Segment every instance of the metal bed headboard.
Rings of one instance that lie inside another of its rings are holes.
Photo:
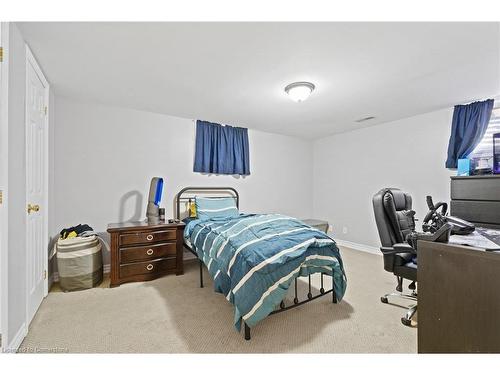
[[[236,199],[236,205],[239,209],[239,195],[236,189],[231,187],[185,187],[176,194],[175,199],[175,218],[179,220],[181,219],[180,214],[180,206],[181,202],[192,201],[195,197],[195,193],[201,193],[204,197],[211,198],[217,198],[224,197],[224,195],[232,197]],[[204,194],[217,193],[223,194],[216,196],[208,196]]]

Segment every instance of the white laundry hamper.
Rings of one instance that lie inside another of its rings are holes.
[[[102,246],[100,240],[97,236],[93,235],[88,237],[78,237],[66,239],[58,239],[56,246],[56,253],[60,287],[64,291],[72,291],[86,289],[94,287],[102,283],[103,275]]]

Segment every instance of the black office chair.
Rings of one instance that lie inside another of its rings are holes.
[[[415,232],[415,221],[414,217],[415,213],[412,209],[412,200],[411,196],[395,188],[385,188],[377,192],[373,198],[373,205],[376,223],[382,245],[381,250],[383,254],[384,266],[385,270],[394,274],[397,278],[397,285],[396,289],[398,293],[389,293],[380,298],[383,303],[389,303],[389,297],[394,296],[416,302],[407,309],[406,315],[400,319],[404,325],[411,326],[411,320],[417,310],[417,295],[416,291],[417,271],[416,264],[412,263],[412,259],[416,254],[416,250],[406,242],[407,236]],[[403,293],[403,278],[411,281],[409,289],[413,291],[409,294]]]

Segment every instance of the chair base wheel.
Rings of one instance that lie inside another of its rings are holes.
[[[381,297],[380,299],[382,303],[387,304],[388,302],[388,298],[386,297]]]
[[[411,326],[411,319],[408,319],[404,317],[402,317],[401,320],[402,324],[406,326]]]

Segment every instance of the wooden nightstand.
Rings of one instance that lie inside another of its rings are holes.
[[[183,239],[184,223],[163,223],[152,225],[141,222],[128,222],[124,223],[109,224],[107,231],[111,236],[111,256],[110,287],[115,287],[127,282],[151,280],[170,273],[183,274]]]

